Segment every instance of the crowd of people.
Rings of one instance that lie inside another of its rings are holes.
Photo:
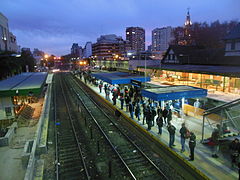
[[[158,135],[162,135],[163,130],[162,129],[165,125],[169,134],[169,148],[173,148],[175,140],[175,135],[176,127],[171,123],[172,119],[172,107],[168,103],[162,108],[160,102],[156,102],[150,99],[147,99],[141,96],[141,92],[139,88],[130,86],[130,88],[124,87],[115,86],[102,82],[104,81],[99,81],[98,83],[99,93],[105,93],[105,98],[110,101],[110,93],[112,93],[112,101],[113,105],[116,105],[116,101],[119,100],[121,109],[127,111],[132,119],[135,119],[142,122],[143,126],[146,122],[147,126],[147,130],[151,130],[152,126],[158,126]],[[188,160],[193,161],[194,159],[194,149],[196,145],[196,137],[194,133],[189,131],[183,122],[182,127],[179,131],[181,135],[181,152],[185,152],[185,143],[186,139],[189,139],[190,159]]]
[[[158,134],[162,136],[163,130],[164,125],[169,133],[169,147],[172,148],[174,147],[176,128],[171,122],[173,113],[172,114],[172,110],[175,106],[179,105],[179,101],[174,104],[173,106],[167,103],[166,103],[164,107],[161,107],[161,103],[145,98],[141,96],[141,92],[139,88],[130,86],[130,88],[126,87],[115,86],[105,83],[102,81],[98,81],[90,76],[89,73],[82,73],[80,78],[84,78],[85,83],[91,83],[99,88],[99,93],[105,93],[105,99],[111,101],[115,106],[119,99],[121,109],[127,111],[132,119],[137,119],[138,121],[142,121],[142,125],[147,124],[147,130],[151,130],[153,126],[158,126]],[[187,138],[188,140],[188,145],[190,152],[189,161],[194,161],[194,150],[196,146],[196,135],[186,127],[185,123],[182,123],[182,126],[179,131],[180,135],[181,153],[185,152],[185,146]],[[230,143],[229,148],[232,165],[232,167],[237,166],[240,168],[238,161],[240,150],[240,141],[236,138]],[[212,133],[211,140],[214,145],[212,157],[214,158],[218,158],[219,145],[220,129],[219,125],[216,126],[218,127],[214,129]],[[110,100],[110,94],[112,94],[112,99]],[[226,132],[226,129],[222,129],[223,132]]]

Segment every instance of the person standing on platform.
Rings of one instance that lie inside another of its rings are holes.
[[[181,147],[181,153],[185,151],[185,141],[188,135],[186,134],[188,134],[188,130],[185,125],[185,123],[182,123],[182,126],[179,132],[180,132]]]
[[[103,86],[100,82],[99,86],[99,90],[101,94],[102,92],[102,88]]]
[[[129,110],[131,118],[134,119],[134,115],[133,117],[134,113],[134,109],[132,103],[130,101],[129,106]]]
[[[149,105],[147,108],[146,120],[147,126],[148,124],[148,129],[146,130],[151,130],[152,123],[151,120],[151,110]]]
[[[229,147],[231,155],[231,162],[233,168],[236,164],[237,166],[237,161],[239,157],[240,147],[239,139],[235,138],[230,144]]]
[[[140,116],[141,112],[139,103],[137,103],[136,106],[135,111],[135,115],[138,120],[139,122],[140,120]]]
[[[167,119],[167,123],[169,124],[171,122],[172,118],[172,113],[171,109],[168,110]]]
[[[163,112],[160,106],[158,106],[157,109],[157,115],[159,116],[161,113],[161,117]]]
[[[158,126],[158,131],[159,129],[158,134],[162,135],[160,134],[162,134],[163,120],[162,115],[163,114],[159,113],[157,118],[156,121],[156,122]]]
[[[107,87],[106,92],[106,99],[110,101],[109,94],[110,96],[110,91],[109,87]]]
[[[104,87],[105,95],[108,87],[107,84],[104,84]]]
[[[176,146],[174,145],[175,137],[175,133],[176,129],[175,126],[174,126],[170,123],[169,122],[168,129],[167,127],[169,134],[169,147],[172,148],[172,146]]]
[[[211,137],[212,141],[214,144],[213,148],[213,152],[212,157],[214,158],[218,158],[218,154],[217,156],[219,149],[219,142],[220,132],[218,128],[217,129],[216,127],[212,133]],[[218,124],[217,127],[219,126]]]
[[[165,107],[162,113],[163,115],[164,123],[167,124],[167,120],[168,110],[165,108],[167,107]]]
[[[125,99],[126,109],[127,112],[129,109],[129,105],[130,101],[131,101],[129,96],[127,95],[125,95]]]
[[[143,126],[145,123],[146,118],[148,111],[147,113],[147,108],[146,104],[143,104]]]
[[[194,151],[196,144],[196,137],[194,133],[192,132],[190,132],[189,142],[190,156],[188,157],[190,157],[189,161],[194,161]]]
[[[124,100],[124,98],[123,93],[120,97],[121,109],[122,110],[123,110]]]
[[[154,124],[155,120],[155,116],[157,115],[156,109],[155,111],[155,107],[151,107],[151,116],[152,126],[154,126],[155,122]]]

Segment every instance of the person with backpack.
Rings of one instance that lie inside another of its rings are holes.
[[[189,161],[194,161],[194,151],[196,144],[196,137],[194,133],[192,132],[190,132],[189,142],[190,156],[188,157],[190,157]]]
[[[169,122],[168,129],[167,127],[169,134],[169,147],[172,148],[172,146],[176,146],[174,145],[175,137],[175,133],[176,129],[175,126],[174,126],[170,123]]]
[[[189,136],[189,132],[185,125],[185,123],[182,123],[182,126],[179,132],[180,134],[181,148],[181,153],[185,151],[185,141],[188,137]]]

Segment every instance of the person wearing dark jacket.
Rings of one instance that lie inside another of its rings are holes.
[[[158,126],[158,131],[159,129],[158,134],[160,134],[161,136],[162,132],[163,122],[162,114],[159,114],[156,120],[156,122]]]
[[[172,148],[172,146],[176,146],[174,145],[175,137],[175,132],[176,128],[170,123],[169,122],[168,129],[167,127],[169,134],[169,147]]]
[[[129,96],[127,94],[125,97],[126,111],[130,110],[129,109],[129,104],[131,100]]]
[[[147,113],[148,110],[146,105],[144,103],[143,105],[143,124],[144,126],[147,115],[148,111]]]
[[[124,100],[124,96],[122,94],[120,97],[121,107],[122,111],[123,110]]]
[[[146,120],[147,126],[148,124],[148,129],[146,130],[151,130],[152,125],[151,118],[151,111],[149,105],[147,108]]]
[[[167,125],[167,120],[168,110],[165,108],[167,107],[165,107],[162,113],[165,125],[166,123]]]
[[[239,157],[240,146],[239,139],[235,138],[230,144],[229,147],[231,154],[231,162],[233,168],[235,164],[236,165],[238,157]]]
[[[213,152],[212,157],[214,158],[218,158],[218,155],[217,154],[219,150],[219,141],[220,133],[218,128],[215,128],[213,132],[212,133],[211,137],[212,141],[214,144],[213,148]]]
[[[189,142],[190,156],[188,157],[190,157],[189,161],[194,161],[194,151],[196,144],[196,137],[194,133],[192,132],[190,132]]]
[[[138,120],[139,122],[140,120],[140,116],[141,112],[139,103],[136,104],[135,112],[135,116]]]
[[[154,107],[151,107],[151,111],[152,117],[151,115],[152,127],[153,125],[154,127],[155,117],[157,114],[157,113]]]
[[[182,122],[182,126],[179,132],[180,133],[181,147],[181,152],[184,152],[185,150],[185,141],[188,129],[187,131],[187,129],[184,122],[183,124]]]
[[[167,119],[167,123],[169,124],[171,122],[172,118],[172,113],[171,109],[168,110]]]
[[[129,110],[131,118],[134,119],[134,115],[133,117],[134,113],[134,108],[131,102],[129,104]]]

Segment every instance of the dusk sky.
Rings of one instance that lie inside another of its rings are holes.
[[[75,42],[83,47],[87,41],[95,42],[100,35],[111,34],[115,34],[121,36],[125,39],[125,31],[126,27],[133,26],[143,27],[146,32],[146,45],[151,44],[151,32],[154,28],[168,26],[182,26],[185,20],[188,6],[190,8],[191,20],[194,22],[211,22],[216,20],[225,21],[236,20],[240,21],[240,0],[171,0],[167,1],[159,0],[0,0],[0,11],[8,18],[10,31],[12,31],[17,38],[17,44],[23,47],[37,48],[47,53],[57,55],[64,55],[70,53],[71,44]]]

